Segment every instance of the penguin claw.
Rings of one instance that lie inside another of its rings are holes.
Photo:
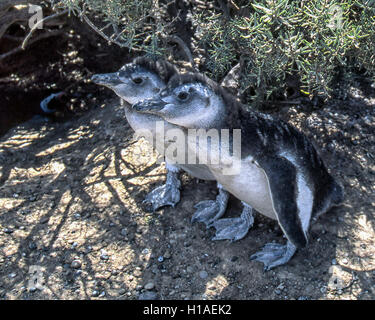
[[[197,209],[193,216],[192,217],[191,221],[192,223],[197,222],[205,222],[207,229],[213,218],[217,215],[217,213],[220,209],[220,208],[216,201],[210,200],[206,200],[200,202],[193,206],[196,210]]]
[[[219,193],[215,200],[205,200],[198,203],[193,206],[197,210],[193,215],[191,221],[192,223],[197,222],[202,222],[206,224],[207,230],[211,225],[211,224],[222,216],[225,212],[227,204],[229,198],[229,194],[223,189],[219,189]]]
[[[296,251],[296,247],[292,243],[288,241],[286,245],[279,244],[275,243],[269,243],[265,245],[261,251],[255,253],[255,254],[251,255],[250,260],[253,260],[261,262],[264,264],[264,271],[268,271],[277,266],[285,264],[290,260]]]
[[[216,229],[216,233],[212,240],[231,240],[232,242],[237,241],[243,238],[248,232],[248,230],[253,226],[254,220],[251,209],[249,210],[245,207],[242,213],[240,218],[230,218],[222,219],[215,221],[210,225]]]
[[[180,200],[180,192],[178,186],[171,184],[165,184],[158,187],[149,193],[143,201],[143,203],[147,204],[151,204],[153,211],[155,211],[164,206],[170,206],[174,207]]]

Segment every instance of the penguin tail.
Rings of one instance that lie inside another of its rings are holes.
[[[334,184],[332,196],[332,205],[337,206],[342,204],[344,200],[345,195],[343,186],[337,182],[335,180]]]

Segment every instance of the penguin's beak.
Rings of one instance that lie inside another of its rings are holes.
[[[143,113],[157,113],[164,108],[164,106],[168,103],[159,98],[151,98],[153,99],[149,99],[143,100],[134,104],[133,105],[132,107],[135,111]]]
[[[102,85],[110,87],[114,87],[122,82],[119,78],[118,73],[108,73],[106,74],[97,74],[93,75],[91,79],[95,84]]]

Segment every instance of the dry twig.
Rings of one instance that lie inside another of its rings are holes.
[[[61,30],[57,30],[55,31],[47,32],[29,41],[29,45],[33,44],[34,43],[43,39],[49,38],[49,37],[61,35],[65,32]],[[10,51],[0,55],[0,61],[1,61],[10,56],[19,52],[23,51],[24,49],[21,44],[21,46],[15,48],[11,50]]]
[[[54,19],[63,15],[69,12],[69,11],[67,8],[66,10],[54,14],[44,18],[36,23],[25,38],[22,44],[22,49],[26,49],[25,48],[30,39],[32,35],[39,26],[48,21]]]

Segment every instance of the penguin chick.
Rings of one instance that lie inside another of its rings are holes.
[[[162,118],[150,115],[139,114],[130,108],[130,104],[152,97],[163,89],[170,77],[178,71],[169,63],[162,61],[154,61],[140,57],[133,60],[133,62],[126,64],[117,72],[104,74],[94,74],[91,79],[96,84],[105,86],[114,91],[121,99],[121,103],[124,107],[125,115],[128,122],[132,129],[137,133],[141,133],[147,130],[152,131],[152,136],[146,135],[144,136],[153,145],[157,145],[156,138],[155,125],[158,120],[164,122]],[[146,196],[144,202],[151,204],[154,211],[164,206],[174,206],[180,201],[180,188],[181,184],[178,178],[179,167],[171,164],[166,159],[167,178],[165,184],[156,188]],[[174,127],[167,124],[168,128]]]
[[[163,117],[167,121],[187,129],[195,128],[204,129],[229,129],[230,135],[235,128],[240,130],[241,155],[232,155],[229,162],[222,159],[213,159],[207,164],[216,179],[228,191],[239,199],[267,217],[277,220],[287,239],[286,245],[272,243],[267,245],[260,251],[251,256],[252,260],[263,262],[266,270],[287,263],[293,256],[297,248],[305,247],[308,242],[308,231],[312,220],[332,207],[340,204],[344,196],[343,189],[328,172],[321,158],[314,147],[303,134],[284,122],[247,110],[213,81],[199,74],[186,74],[173,77],[157,98],[135,104],[133,108],[140,112],[149,113]],[[221,136],[217,145],[210,141],[205,144],[199,144],[198,148],[217,148],[216,156],[222,157],[225,143]],[[229,149],[233,151],[236,140],[233,134],[229,140]],[[223,170],[223,163],[231,163],[233,171]],[[193,150],[198,145],[189,145]]]
[[[164,145],[164,141],[156,142],[156,122],[163,122],[165,132],[178,127],[163,120],[165,119],[154,115],[139,113],[132,109],[129,104],[154,96],[166,87],[166,83],[173,75],[177,74],[176,68],[169,63],[162,60],[154,61],[142,57],[134,59],[132,63],[124,65],[118,72],[106,74],[97,74],[92,77],[92,81],[100,85],[103,85],[113,90],[121,99],[125,101],[125,115],[131,127],[138,132],[146,129],[152,132],[152,141],[150,141],[162,155],[164,150],[158,150],[158,146]],[[197,164],[174,164],[166,158],[167,178],[167,183],[157,188],[147,195],[145,202],[151,204],[154,210],[166,205],[174,206],[180,200],[178,173],[181,168],[194,177],[205,180],[216,180],[206,166]],[[219,189],[219,194],[215,201],[205,201],[198,203],[195,207],[197,210],[193,217],[192,221],[204,221],[207,225],[224,214],[229,196],[227,192],[218,185]]]

